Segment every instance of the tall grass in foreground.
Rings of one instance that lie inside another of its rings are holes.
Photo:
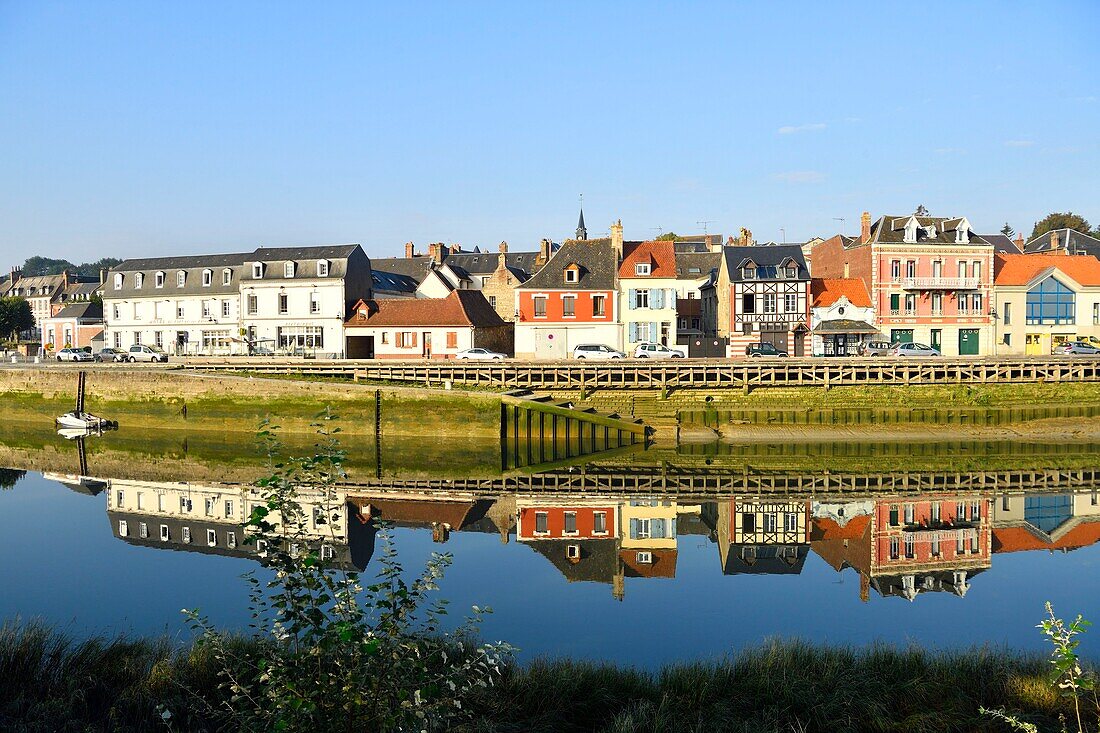
[[[1062,731],[1059,715],[1073,721],[1073,705],[1047,683],[1049,663],[1043,656],[984,648],[945,652],[875,645],[859,650],[787,641],[747,649],[721,662],[668,666],[652,673],[612,665],[546,660],[508,667],[499,685],[469,699],[471,719],[451,730],[482,733],[605,731],[609,733],[738,731],[1006,731],[1005,723],[981,715],[978,708],[1003,708],[1044,731]],[[175,648],[164,640],[126,639],[75,641],[66,634],[38,624],[10,624],[0,628],[0,731],[57,731],[166,731],[162,710],[172,710],[172,730],[201,732],[231,729],[207,716],[211,707],[227,702],[217,662],[207,648]],[[259,654],[255,640],[235,639],[239,653]],[[1084,730],[1097,731],[1096,720],[1085,720]]]

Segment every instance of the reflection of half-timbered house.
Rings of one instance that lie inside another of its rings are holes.
[[[760,573],[777,574],[799,574],[809,551],[810,503],[806,501],[768,501],[735,498],[717,503],[716,536],[724,574]]]
[[[747,345],[757,342],[768,342],[794,357],[807,354],[807,337],[809,333],[809,273],[801,248],[795,245],[778,245],[765,247],[725,246],[717,276],[702,289],[704,317],[715,319],[715,324],[706,324],[707,332],[729,339],[729,356],[744,356]]]

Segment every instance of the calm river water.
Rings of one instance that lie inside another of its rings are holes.
[[[810,443],[796,445],[683,447],[620,452],[505,476],[492,468],[494,450],[450,445],[439,455],[403,444],[379,462],[369,448],[351,446],[355,459],[338,538],[328,541],[336,562],[372,573],[377,566],[374,521],[391,520],[402,562],[418,569],[433,550],[454,554],[442,587],[456,622],[472,604],[492,607],[483,635],[517,645],[523,658],[566,656],[653,666],[664,662],[713,658],[773,636],[858,644],[880,640],[942,648],[987,643],[1037,648],[1043,643],[1034,628],[1048,599],[1060,613],[1100,619],[1100,507],[1096,480],[1099,446],[1008,442],[845,445]],[[4,470],[0,502],[0,618],[46,619],[78,633],[166,634],[186,639],[179,609],[198,606],[218,624],[237,628],[247,621],[245,572],[262,567],[253,548],[242,545],[241,520],[253,497],[233,481],[262,467],[246,441],[228,436],[177,436],[167,442],[130,445],[121,434],[88,439],[82,465],[76,441],[10,431],[0,435],[5,463],[29,470]]]

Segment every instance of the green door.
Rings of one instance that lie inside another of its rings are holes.
[[[976,329],[960,329],[959,334],[959,355],[977,355],[979,352],[979,331]]]
[[[902,343],[909,343],[913,342],[914,329],[891,329],[891,344]]]
[[[931,341],[930,346],[938,350],[942,351],[941,345],[942,341],[942,329],[931,329]]]

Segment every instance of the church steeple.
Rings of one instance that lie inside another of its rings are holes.
[[[582,197],[582,201],[576,234],[576,239],[582,241],[587,240],[587,231],[585,225],[583,214],[583,195]]]

